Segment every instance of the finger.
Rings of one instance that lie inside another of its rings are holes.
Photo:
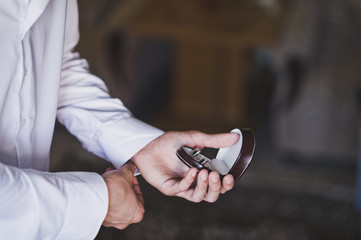
[[[198,170],[196,168],[192,168],[190,169],[189,169],[185,176],[179,183],[178,188],[178,192],[182,192],[188,190],[190,188],[196,177],[197,173]]]
[[[201,202],[204,198],[206,194],[208,185],[208,171],[204,169],[205,170],[201,170],[198,174],[197,180],[197,184],[193,192],[192,199],[196,202]]]
[[[130,225],[131,224],[119,223],[103,222],[102,225],[106,227],[112,227],[122,230],[126,228],[126,227]]]
[[[215,202],[218,198],[220,194],[222,188],[221,183],[220,177],[218,172],[214,171],[212,171],[209,175],[209,181],[208,190],[207,194],[205,198],[205,201],[210,202]]]
[[[223,194],[230,190],[234,187],[234,177],[230,174],[226,175],[223,179],[223,181],[221,193]]]
[[[198,170],[196,168],[193,168],[189,169],[185,176],[182,178],[171,178],[165,181],[163,185],[164,189],[163,193],[170,196],[174,196],[185,197],[186,193],[191,187],[195,180],[197,173]]]
[[[180,192],[177,194],[176,195],[176,196],[184,198],[189,201],[193,201],[194,202],[193,198],[193,194],[195,189],[193,188],[191,188],[186,191]]]
[[[135,171],[135,165],[130,161],[126,162],[121,168],[124,168],[122,167],[126,168],[132,172],[133,175]]]
[[[109,167],[105,169],[105,172],[108,172],[111,171],[116,169],[113,167]]]
[[[114,227],[120,230],[123,230],[131,224],[117,224],[112,226],[111,224],[110,227]]]
[[[182,140],[182,144],[187,146],[194,147],[196,146],[200,148],[208,147],[213,148],[222,148],[231,146],[235,144],[239,139],[239,134],[235,133],[210,134],[200,133],[202,132],[188,132],[188,136],[187,133]]]
[[[135,212],[132,219],[131,223],[137,223],[141,222],[144,216],[145,210],[144,211],[144,207],[145,206],[141,205],[138,210],[138,211]]]
[[[121,174],[124,174],[127,181],[131,183],[133,182],[134,173],[135,171],[135,167],[133,163],[131,162],[127,162],[118,169],[115,171],[117,171]]]
[[[137,179],[134,175],[133,182],[133,189],[136,194],[139,201],[144,205],[144,200],[139,184]]]

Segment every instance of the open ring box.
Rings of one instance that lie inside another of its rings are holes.
[[[236,183],[243,174],[247,168],[251,161],[254,153],[255,147],[255,135],[251,129],[235,129],[231,132],[235,132],[240,135],[239,139],[237,143],[229,147],[225,148],[220,148],[215,158],[211,159],[203,154],[201,152],[197,147],[193,149],[186,146],[181,147],[176,153],[179,159],[190,168],[195,167],[199,170],[203,169],[207,169],[209,171],[217,171],[222,177],[228,174],[232,174]]]

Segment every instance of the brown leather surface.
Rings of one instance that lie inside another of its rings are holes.
[[[254,132],[250,129],[240,129],[242,133],[243,138],[243,142],[241,150],[237,159],[235,163],[231,169],[229,173],[233,175],[234,177],[235,182],[237,182],[243,174],[247,168],[251,161],[254,153],[255,147],[255,137]]]
[[[177,150],[177,154],[178,158],[190,168],[195,167],[199,170],[203,169],[207,169],[207,168],[196,161],[187,153],[186,152],[182,146],[181,148]]]

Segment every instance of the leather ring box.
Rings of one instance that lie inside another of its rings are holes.
[[[180,160],[190,168],[195,167],[199,170],[206,169],[209,171],[216,171],[220,173],[221,177],[225,176],[227,174],[232,174],[236,183],[243,174],[247,168],[251,161],[254,153],[255,147],[255,135],[251,129],[235,129],[231,131],[238,133],[240,137],[237,143],[232,146],[225,148],[220,148],[215,159],[211,159],[201,153],[201,151],[197,148],[193,149],[186,146],[184,146],[177,150],[177,155]]]

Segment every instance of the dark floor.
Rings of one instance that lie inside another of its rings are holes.
[[[130,226],[122,231],[110,228],[102,228],[96,239],[168,239],[207,239],[286,240],[290,239],[301,240],[334,240],[341,240],[361,239],[361,219],[354,209],[354,192],[355,172],[352,166],[346,165],[326,165],[322,162],[317,164],[280,161],[271,155],[265,156],[257,153],[250,167],[240,181],[232,191],[221,197],[215,204],[203,203],[197,204],[188,202],[182,199],[173,197],[166,197],[153,188],[140,177],[140,183],[144,194],[146,213],[142,223]],[[51,171],[78,170],[95,171],[101,173],[109,164],[82,150],[79,143],[62,129],[58,129],[55,134],[51,156]]]

